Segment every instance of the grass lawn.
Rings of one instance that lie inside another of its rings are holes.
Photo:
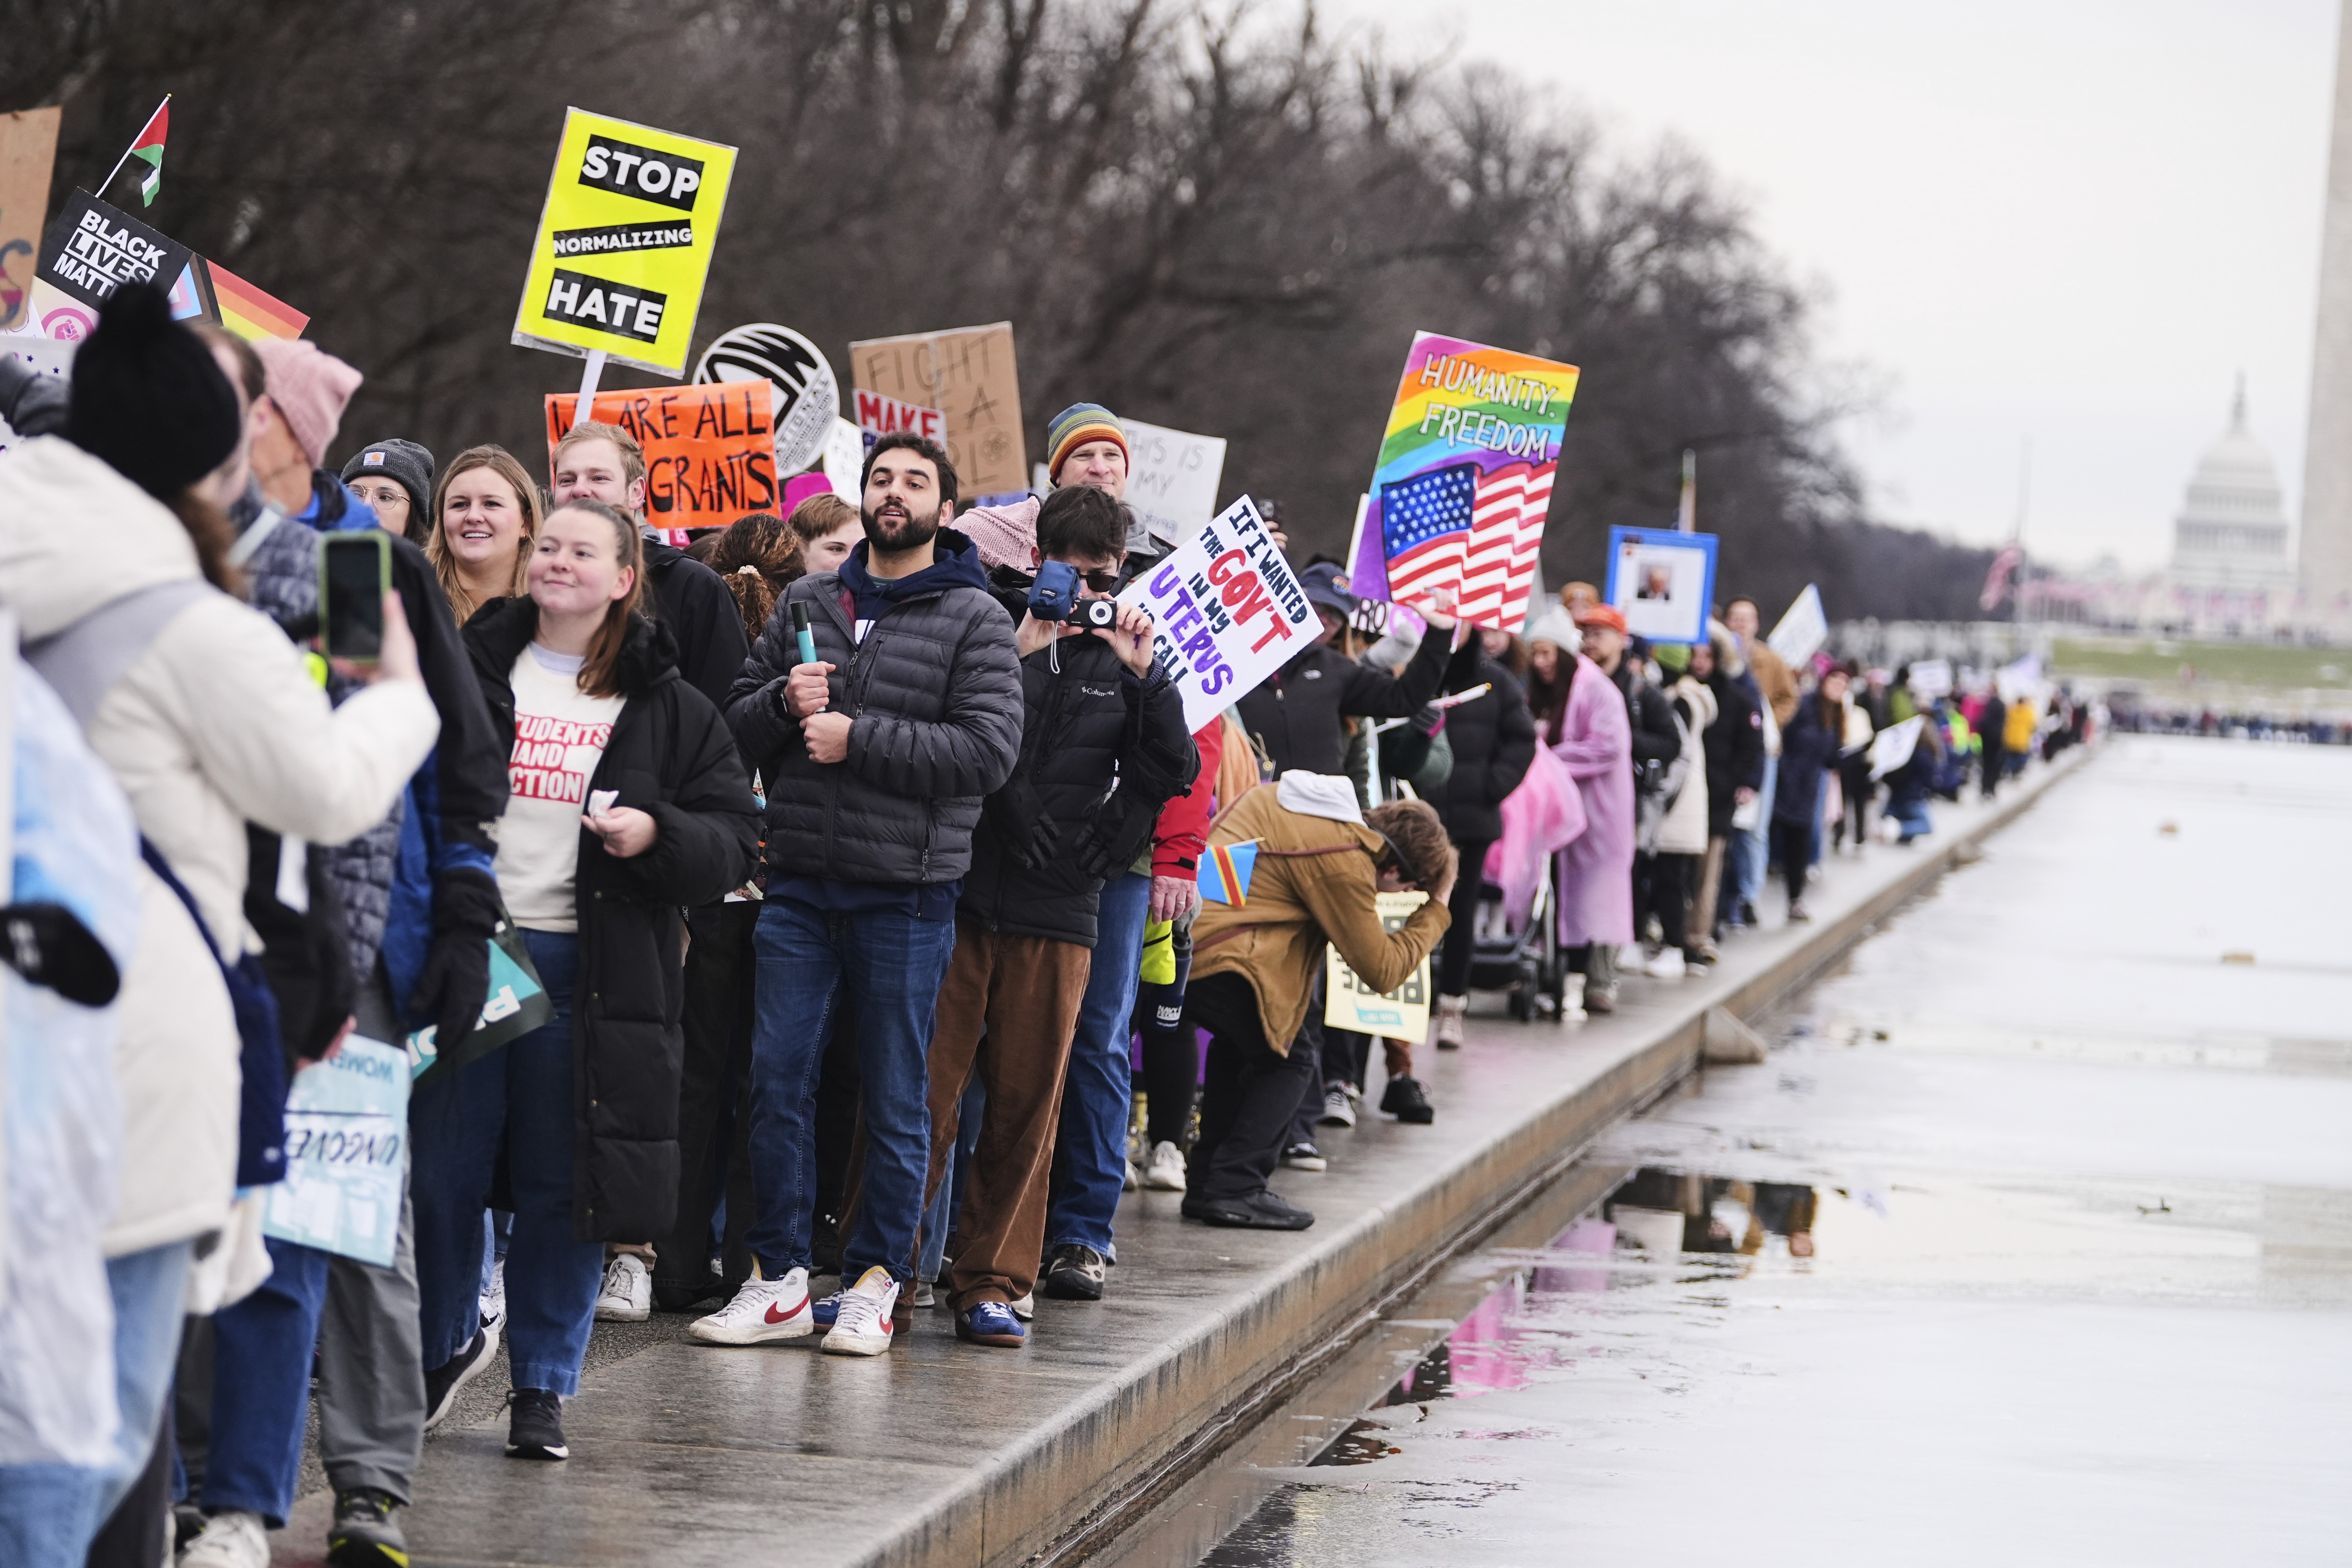
[[[2105,637],[2094,639],[2058,638],[2053,642],[2051,674],[2137,680],[2153,689],[2180,689],[2184,664],[2193,670],[2195,683],[2292,690],[2331,688],[2352,690],[2352,649],[2242,643],[2173,641],[2157,638]]]

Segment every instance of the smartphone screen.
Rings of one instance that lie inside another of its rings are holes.
[[[383,635],[383,604],[388,563],[388,542],[372,528],[364,531],[328,536],[323,542],[321,629],[325,650],[330,657],[371,662],[380,657]]]

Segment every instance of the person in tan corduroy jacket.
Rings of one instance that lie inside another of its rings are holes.
[[[1209,1033],[1199,1137],[1190,1156],[1184,1215],[1214,1225],[1303,1230],[1314,1217],[1272,1193],[1266,1185],[1295,1112],[1320,1067],[1311,1053],[1289,1050],[1306,1015],[1328,942],[1369,986],[1384,993],[1402,984],[1446,931],[1457,858],[1433,809],[1420,802],[1394,803],[1358,815],[1349,781],[1296,772],[1243,795],[1212,826],[1210,847],[1255,843],[1257,854],[1243,903],[1205,902],[1193,931],[1193,960],[1184,1019]],[[1431,898],[1393,934],[1384,930],[1377,908],[1378,892],[1416,889]]]

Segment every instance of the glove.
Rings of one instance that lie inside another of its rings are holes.
[[[989,798],[988,810],[997,832],[1003,835],[1007,848],[1024,869],[1035,870],[1052,860],[1061,836],[1061,825],[1047,815],[1034,785],[1024,778],[1013,780]]]
[[[1083,877],[1106,882],[1128,870],[1141,855],[1158,821],[1158,807],[1142,805],[1139,796],[1123,788],[1098,805],[1090,816],[1085,835],[1073,850],[1076,865]]]
[[[120,989],[120,973],[110,952],[71,910],[56,903],[21,903],[0,908],[0,959],[30,984],[47,987],[68,1001],[85,1007],[102,1007],[114,1000]]]
[[[488,943],[506,913],[495,880],[485,872],[460,869],[445,872],[436,879],[432,904],[434,940],[410,1005],[412,1012],[430,1015],[436,1026],[436,1044],[441,1050],[452,1050],[476,1029],[489,989]]]

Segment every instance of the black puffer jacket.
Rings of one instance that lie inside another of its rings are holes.
[[[1746,683],[1725,674],[1719,667],[1706,682],[1717,703],[1717,719],[1703,731],[1710,837],[1728,837],[1738,803],[1734,792],[1742,787],[1760,792],[1766,762],[1759,708]]]
[[[633,624],[620,660],[621,685],[626,700],[589,788],[618,791],[618,805],[646,811],[658,825],[656,842],[639,857],[616,858],[583,828],[576,879],[580,954],[573,1013],[575,1149],[573,1214],[575,1236],[582,1240],[639,1240],[664,1233],[673,1221],[678,1184],[677,1119],[683,1056],[683,908],[717,900],[746,879],[757,854],[758,808],[731,735],[715,708],[680,677],[667,628],[641,619]],[[468,621],[464,636],[500,739],[510,753],[515,722],[511,669],[538,627],[538,607],[527,598],[494,602]]]
[[[1480,651],[1465,671],[1459,654],[1446,682],[1450,689],[1465,690],[1484,681],[1493,688],[1487,694],[1445,710],[1444,732],[1453,752],[1453,771],[1444,784],[1423,791],[1423,797],[1438,809],[1450,836],[1457,845],[1494,842],[1502,837],[1501,802],[1517,787],[1531,764],[1537,743],[1535,727],[1521,684],[1510,670]]]
[[[681,550],[649,537],[644,544],[647,575],[655,595],[656,618],[666,624],[678,648],[677,667],[682,677],[723,711],[749,650],[737,602],[719,574]]]
[[[1326,644],[1308,648],[1238,701],[1236,708],[1245,731],[1274,762],[1277,773],[1296,768],[1324,774],[1341,773],[1347,747],[1341,719],[1349,715],[1385,719],[1409,716],[1436,695],[1450,657],[1451,635],[1433,631],[1397,677],[1350,660]]]
[[[959,879],[968,872],[982,798],[1004,784],[1019,753],[1023,720],[1021,681],[1012,625],[987,591],[976,548],[961,533],[942,528],[938,536],[939,563],[857,642],[853,629],[854,605],[839,573],[813,574],[793,583],[747,659],[730,699],[727,717],[744,754],[757,761],[767,789],[768,864],[780,874],[869,884],[929,885]],[[783,678],[801,661],[788,608],[793,602],[809,605],[818,659],[836,667],[829,679],[831,710],[853,717],[846,762],[824,766],[813,762],[783,700]],[[867,545],[860,542],[851,558],[862,568]]]
[[[1659,686],[1648,680],[1630,653],[1622,658],[1612,679],[1627,702],[1632,742],[1632,757],[1637,780],[1641,777],[1644,762],[1673,763],[1682,748],[1670,701]]]
[[[995,931],[1093,946],[1097,934],[1097,895],[1109,874],[1122,872],[1148,845],[1161,805],[1190,786],[1199,771],[1199,756],[1184,726],[1181,693],[1156,663],[1145,681],[1133,677],[1102,638],[1086,633],[1022,660],[1025,718],[1019,759],[1007,784],[988,797],[957,910]],[[1034,868],[1024,863],[1024,847],[1038,844],[1034,826],[1041,817],[1059,830]]]

